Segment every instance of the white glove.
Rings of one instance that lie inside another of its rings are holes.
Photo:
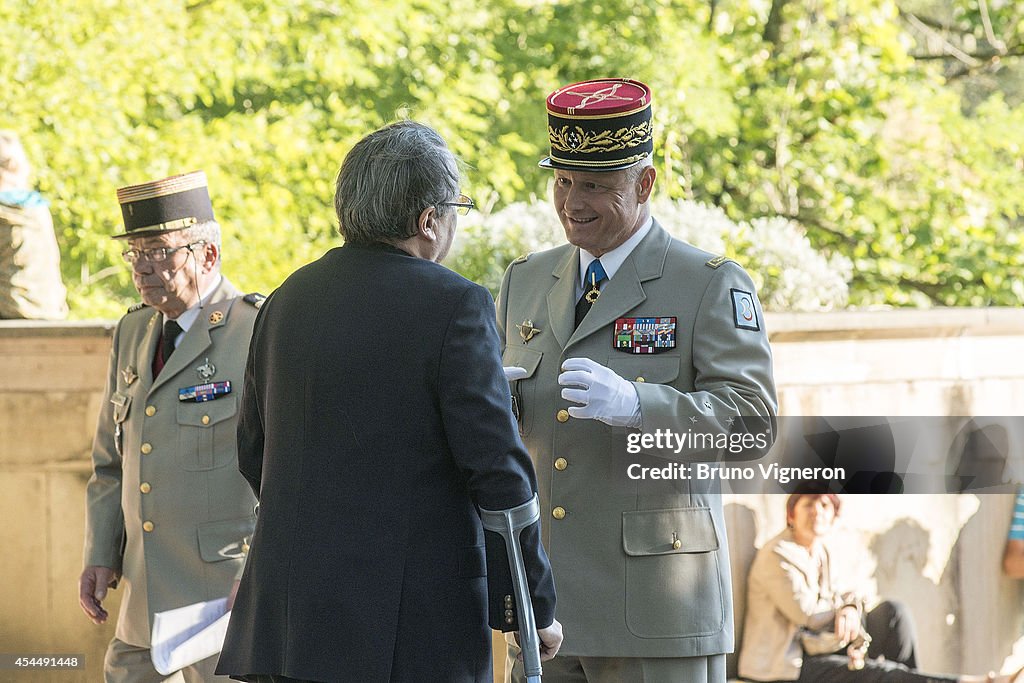
[[[505,366],[503,369],[506,380],[510,382],[526,378],[528,375],[528,371],[524,368],[517,366]]]
[[[584,405],[567,408],[572,417],[586,419],[595,419],[612,426],[640,427],[641,421],[639,397],[632,383],[622,378],[608,368],[587,358],[572,358],[566,360],[562,365],[563,372],[558,376],[558,383],[565,387],[561,392],[561,398]]]

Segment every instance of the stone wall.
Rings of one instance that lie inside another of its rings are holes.
[[[0,680],[99,681],[104,648],[113,626],[93,627],[77,605],[77,579],[81,566],[84,490],[89,474],[89,448],[102,396],[112,325],[108,323],[55,324],[0,321],[0,548],[0,653],[85,653],[87,671],[32,675],[0,671]],[[1024,365],[1019,360],[1024,344],[1024,311],[1002,309],[768,314],[783,415],[1019,415],[1024,402]],[[847,496],[840,530],[846,555],[842,560],[854,571],[873,578],[879,594],[907,601],[917,618],[921,637],[921,662],[926,668],[978,672],[1010,665],[1015,646],[1019,665],[1024,664],[1024,646],[1020,586],[999,576],[999,562],[1012,502],[1009,495],[932,495],[873,498]],[[741,625],[745,574],[756,548],[783,527],[782,497],[769,495],[728,496],[726,500],[737,602]],[[110,613],[116,614],[118,590],[108,600]]]

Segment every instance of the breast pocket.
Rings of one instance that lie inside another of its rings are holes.
[[[721,571],[730,569],[719,566],[719,538],[710,509],[705,507],[682,508],[623,512],[623,548],[626,555],[626,623],[631,632],[643,638],[676,638],[716,634],[723,628],[725,619],[725,604]]]
[[[252,516],[238,519],[213,522],[202,525],[197,528],[198,540],[201,558],[206,562],[217,562],[234,559],[242,559],[244,555],[244,547],[247,538],[253,534],[254,522]]]
[[[513,407],[519,426],[521,436],[527,436],[532,428],[533,414],[536,410],[535,402],[536,382],[536,371],[543,356],[542,352],[522,346],[507,346],[503,355],[503,366],[516,366],[524,368],[527,372],[527,377],[511,382],[511,387]]]
[[[680,371],[680,356],[673,354],[616,356],[609,359],[609,367],[621,377],[632,382],[664,384],[670,384],[678,378]]]
[[[179,403],[177,409],[177,419],[179,435],[178,455],[183,469],[193,471],[211,470],[233,464],[237,467],[236,446],[236,424],[237,402],[235,394],[229,394],[216,400],[198,403],[186,402]]]

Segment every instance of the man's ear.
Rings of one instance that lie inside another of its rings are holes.
[[[653,190],[654,183],[656,178],[656,172],[653,166],[649,166],[644,168],[640,176],[637,181],[638,187],[638,198],[640,203],[647,202]]]
[[[208,242],[202,246],[201,250],[202,258],[202,266],[205,271],[210,271],[215,267],[219,259],[219,246],[212,242]]]
[[[432,242],[437,240],[436,221],[437,217],[435,207],[429,206],[422,211],[418,217],[417,226],[418,236]]]

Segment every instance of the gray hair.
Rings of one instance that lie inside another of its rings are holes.
[[[406,239],[416,234],[419,215],[428,207],[435,207],[440,213],[455,208],[442,206],[443,202],[452,201],[459,193],[459,173],[457,160],[439,134],[428,126],[412,121],[401,121],[379,129],[360,140],[346,156],[336,180],[335,208],[339,221],[339,231],[349,243],[391,242]]]
[[[216,244],[220,249],[221,243],[221,232],[219,224],[215,221],[205,221],[186,228],[180,231],[180,235],[189,243],[201,241],[209,243]]]
[[[635,182],[640,178],[646,168],[653,167],[653,162],[652,155],[648,155],[634,165],[629,167],[626,169],[629,182]]]
[[[218,250],[218,262],[221,262],[221,232],[219,224],[215,221],[205,221],[181,230],[179,234],[184,239],[186,243],[204,242],[217,245]]]

